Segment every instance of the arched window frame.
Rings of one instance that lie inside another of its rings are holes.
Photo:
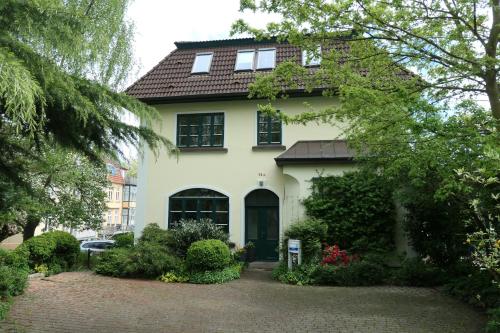
[[[169,217],[168,222],[169,228],[175,228],[181,219],[193,219],[198,220],[202,218],[209,218],[217,225],[227,232],[229,232],[229,198],[225,195],[219,192],[205,188],[192,188],[175,193],[169,197]]]

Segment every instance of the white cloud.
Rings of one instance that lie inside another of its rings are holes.
[[[239,18],[243,18],[254,26],[263,27],[270,21],[277,20],[278,16],[259,13],[255,14],[249,12],[239,13],[239,0],[219,0],[215,1],[197,0],[180,0],[176,1],[166,0],[135,0],[128,9],[128,18],[135,23],[136,31],[134,49],[134,53],[140,67],[139,72],[132,75],[129,79],[131,83],[147,72],[166,56],[175,49],[174,41],[186,40],[193,41],[229,38],[231,24]]]

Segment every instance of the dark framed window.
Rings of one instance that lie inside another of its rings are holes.
[[[179,114],[177,117],[177,147],[223,147],[224,141],[224,113],[201,113],[199,114]]]
[[[257,145],[278,145],[282,143],[282,123],[280,119],[276,117],[273,117],[259,111],[257,113]]]
[[[212,220],[212,222],[222,227],[227,232],[229,232],[229,198],[221,193],[209,189],[199,188],[183,190],[173,195],[169,198],[169,228],[174,228],[179,225],[180,220],[185,219],[190,219],[199,220],[203,218],[208,218]]]

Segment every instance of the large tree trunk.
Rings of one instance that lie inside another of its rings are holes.
[[[486,85],[486,93],[487,93],[493,116],[497,121],[500,121],[500,90],[498,86],[497,74],[497,69],[496,64],[487,66],[484,78]],[[492,23],[490,33],[485,48],[486,55],[492,60],[497,60],[497,48],[499,40],[500,30],[500,0],[491,0],[492,10]],[[499,129],[500,125],[497,125],[497,129]]]
[[[28,215],[27,218],[27,222],[23,230],[23,241],[25,241],[33,237],[35,232],[36,227],[38,226],[40,222],[40,218],[36,216]]]

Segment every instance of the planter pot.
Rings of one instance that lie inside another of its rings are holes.
[[[246,252],[246,262],[252,262],[256,260],[256,253],[255,248],[248,248]]]

